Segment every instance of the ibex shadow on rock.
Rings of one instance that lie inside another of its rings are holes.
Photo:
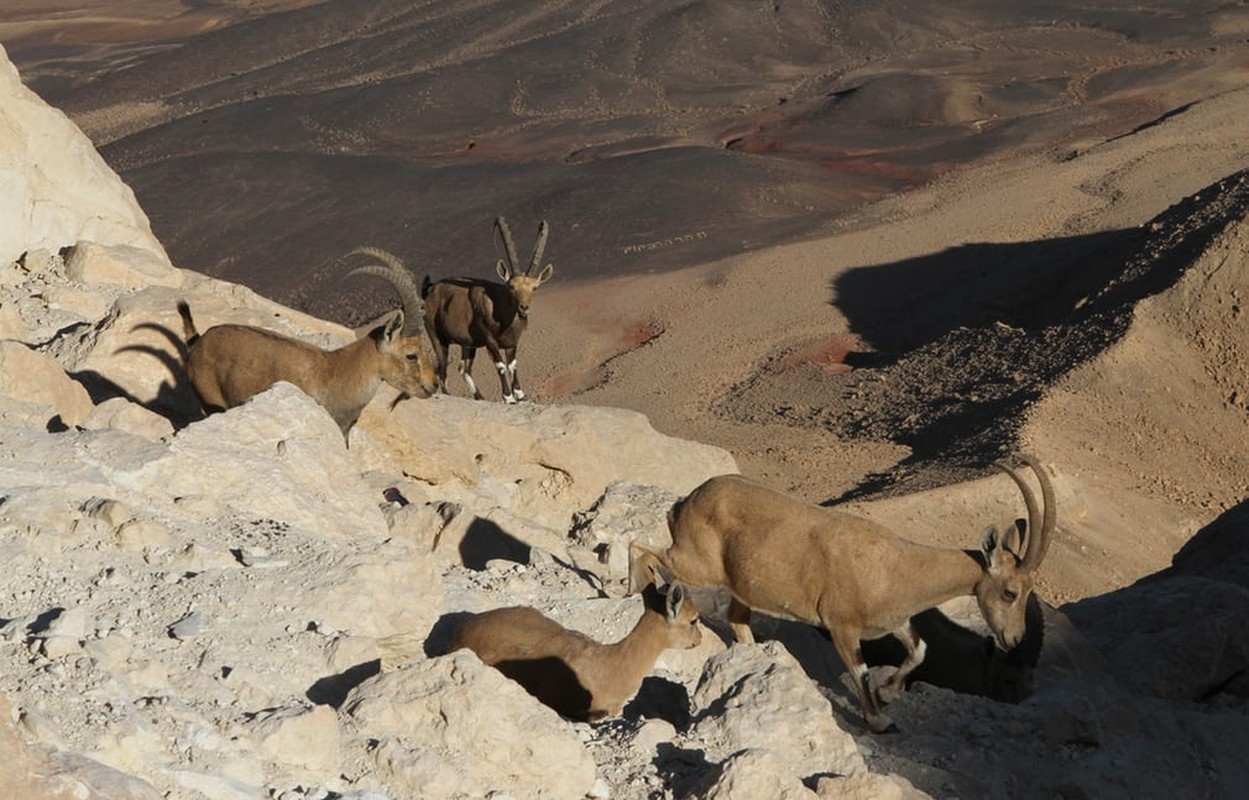
[[[1039,662],[1044,641],[1044,615],[1040,599],[1034,591],[1027,599],[1025,633],[1023,639],[1007,652],[999,648],[994,638],[965,627],[935,607],[912,616],[911,623],[927,646],[925,659],[904,679],[907,687],[917,681],[967,694],[982,696],[1001,702],[1019,703],[1033,694],[1035,670]],[[898,666],[904,662],[907,654],[901,643],[890,636],[861,642],[866,663],[871,666],[889,665]]]

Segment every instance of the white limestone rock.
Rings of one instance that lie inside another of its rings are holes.
[[[737,644],[709,659],[692,700],[695,723],[686,736],[687,746],[703,748],[711,761],[720,762],[745,749],[771,750],[784,761],[786,771],[800,780],[823,774],[852,775],[867,769],[853,737],[838,726],[829,703],[781,643],[773,641],[760,644]]]
[[[190,425],[173,437],[164,455],[129,472],[126,477],[163,494],[175,496],[211,493],[232,511],[314,531],[325,537],[384,537],[387,527],[376,500],[368,497],[343,442],[341,431],[324,409],[293,385],[281,382],[242,405]]]
[[[655,431],[644,415],[627,410],[586,406],[490,403],[440,395],[425,401],[405,401],[389,409],[394,392],[382,390],[361,416],[359,426],[369,435],[367,444],[354,452],[363,470],[388,467],[437,486],[456,485],[472,488],[477,507],[496,506],[553,529],[567,530],[572,512],[590,507],[613,482],[624,480],[684,494],[712,475],[738,471],[730,454],[720,448],[668,437]]]
[[[4,50],[0,46],[0,261],[12,261],[28,250],[45,248],[53,252],[84,239],[140,248],[167,262],[163,248],[153,235],[147,217],[137,203],[133,193],[96,152],[89,138],[60,111],[49,106],[25,86]]]
[[[12,341],[0,341],[0,392],[4,397],[22,404],[30,410],[23,416],[27,422],[37,427],[46,427],[51,419],[57,417],[64,426],[75,426],[84,422],[94,408],[91,398],[81,385],[68,376],[56,360],[21,343]]]
[[[482,796],[500,792],[519,797],[571,798],[584,796],[595,784],[595,764],[571,725],[493,668],[484,666],[470,651],[459,651],[450,655],[409,665],[371,678],[350,693],[340,712],[351,728],[355,750],[368,751],[375,775],[400,796]]]
[[[103,245],[88,241],[79,241],[64,253],[64,266],[67,277],[74,281],[85,284],[103,284],[135,289],[153,285],[180,287],[183,282],[183,274],[168,263],[168,259],[147,249],[128,245]]]

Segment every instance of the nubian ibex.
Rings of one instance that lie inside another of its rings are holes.
[[[424,334],[423,306],[410,276],[400,276],[368,266],[350,273],[375,275],[389,281],[399,294],[403,307],[387,321],[351,344],[329,351],[266,329],[236,324],[216,325],[199,334],[186,301],[178,303],[188,347],[186,367],[188,378],[207,414],[237,406],[281,380],[296,385],[324,408],[339,426],[345,439],[383,380],[402,392],[396,402],[407,397],[428,398],[437,387],[434,366]]]
[[[591,722],[619,715],[624,705],[636,693],[660,654],[668,648],[692,649],[701,642],[698,612],[679,583],[672,583],[664,591],[649,583],[643,590],[644,612],[630,633],[614,644],[602,644],[578,632],[569,630],[530,607],[503,608],[474,615],[461,624],[451,640],[450,651],[469,648],[483,661],[523,686],[532,695],[567,718]]]
[[[503,402],[510,403],[526,400],[526,396],[520,385],[516,358],[519,341],[527,326],[534,291],[553,275],[554,265],[549,263],[535,275],[530,273],[541,263],[548,236],[548,225],[545,220],[540,223],[532,256],[523,272],[518,271],[519,259],[507,221],[501,216],[495,219],[495,226],[504,246],[505,258],[497,262],[497,273],[503,283],[481,279],[458,277],[432,281],[427,275],[422,284],[422,295],[426,305],[426,325],[438,358],[438,381],[444,393],[450,345],[458,345],[460,350],[459,372],[475,399],[484,399],[470,374],[477,348],[486,347],[499,375]]]
[[[884,526],[854,515],[801,502],[738,475],[713,476],[672,507],[668,519],[673,545],[660,553],[633,542],[630,549],[630,582],[634,589],[663,569],[676,579],[693,586],[722,586],[730,591],[729,622],[737,641],[754,641],[748,624],[751,609],[825,628],[854,683],[866,722],[873,732],[887,731],[893,723],[879,708],[904,690],[907,675],[925,658],[925,644],[910,617],[956,596],[973,594],[999,648],[1009,651],[1024,637],[1027,600],[1033,589],[1033,574],[1043,560],[1056,524],[1055,494],[1045,470],[1032,458],[1023,458],[1036,474],[1044,497],[1043,514],[1023,477],[1009,466],[998,464],[1015,482],[1023,496],[1029,518],[986,530],[979,551],[922,545],[899,537]],[[908,653],[896,672],[874,694],[859,641],[894,634]]]

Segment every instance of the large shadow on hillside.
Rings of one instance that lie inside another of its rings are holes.
[[[970,244],[904,261],[852,270],[831,282],[831,304],[840,310],[865,346],[846,360],[857,368],[845,374],[816,377],[774,369],[737,388],[737,396],[720,404],[727,410],[789,403],[789,422],[804,427],[823,427],[843,438],[894,442],[911,448],[911,455],[886,473],[873,475],[835,501],[884,492],[908,492],[972,477],[1015,448],[1025,412],[1055,382],[1123,338],[1138,302],[1173,286],[1229,225],[1249,214],[1249,172],[1239,172],[1185,199],[1138,228],[1065,238],[1010,244]]]

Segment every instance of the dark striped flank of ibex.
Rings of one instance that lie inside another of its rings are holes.
[[[472,365],[478,348],[485,347],[499,375],[503,402],[513,403],[527,399],[518,379],[516,355],[519,341],[526,328],[534,291],[552,276],[555,267],[550,262],[536,274],[532,274],[541,262],[548,236],[548,223],[544,220],[539,225],[535,247],[523,272],[519,271],[519,260],[512,235],[505,219],[499,216],[494,223],[504,247],[505,257],[497,262],[497,273],[502,283],[482,279],[457,277],[434,281],[426,277],[422,286],[428,332],[438,358],[438,380],[444,392],[450,345],[458,345],[460,350],[459,372],[475,399],[483,399],[471,375]]]

